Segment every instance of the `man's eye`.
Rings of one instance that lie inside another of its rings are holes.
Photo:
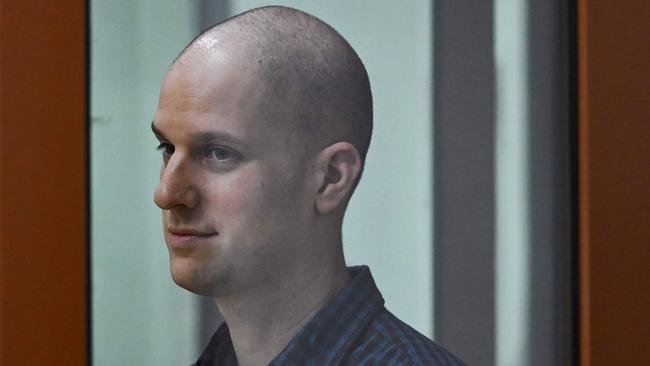
[[[222,162],[231,159],[233,154],[232,152],[226,149],[222,148],[213,148],[209,150],[208,158],[214,160]]]
[[[175,150],[174,146],[168,143],[160,143],[156,149],[157,150],[162,152],[163,157],[169,157],[173,154]]]

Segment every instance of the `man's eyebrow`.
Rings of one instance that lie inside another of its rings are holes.
[[[154,122],[152,120],[151,124],[151,128],[155,136],[160,140],[167,140],[167,139],[161,131],[156,127]]]
[[[200,131],[202,132],[191,133],[190,136],[191,140],[196,142],[200,144],[206,144],[212,142],[217,141],[235,144],[243,147],[245,144],[242,140],[226,132],[218,131]]]
[[[226,132],[216,131],[203,131],[190,134],[191,140],[200,143],[208,143],[214,141],[220,141],[227,142],[243,146],[245,145],[244,141]],[[151,129],[158,139],[167,141],[170,139],[167,139],[162,131],[156,127],[154,121],[151,124]]]

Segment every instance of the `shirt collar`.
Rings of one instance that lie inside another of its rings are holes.
[[[336,297],[316,314],[290,342],[285,348],[269,365],[279,366],[285,364],[310,364],[333,365],[339,363],[355,340],[384,308],[384,301],[377,287],[367,266],[348,267],[351,279],[344,288],[340,290]]]

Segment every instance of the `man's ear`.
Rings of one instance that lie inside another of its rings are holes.
[[[318,160],[318,169],[320,174],[318,174],[320,187],[316,195],[315,206],[318,213],[323,214],[330,213],[345,204],[354,187],[354,184],[361,171],[362,164],[360,156],[356,148],[351,144],[347,142],[337,142],[321,150]]]

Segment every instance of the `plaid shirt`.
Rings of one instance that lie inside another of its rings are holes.
[[[464,363],[444,349],[398,319],[384,307],[384,301],[375,283],[367,266],[349,267],[351,279],[347,286],[341,290],[335,298],[315,315],[298,333],[275,359],[268,366],[292,365],[299,366],[355,365],[464,365]],[[200,366],[237,366],[237,361],[227,326],[223,323],[216,331],[206,349],[195,365]]]

